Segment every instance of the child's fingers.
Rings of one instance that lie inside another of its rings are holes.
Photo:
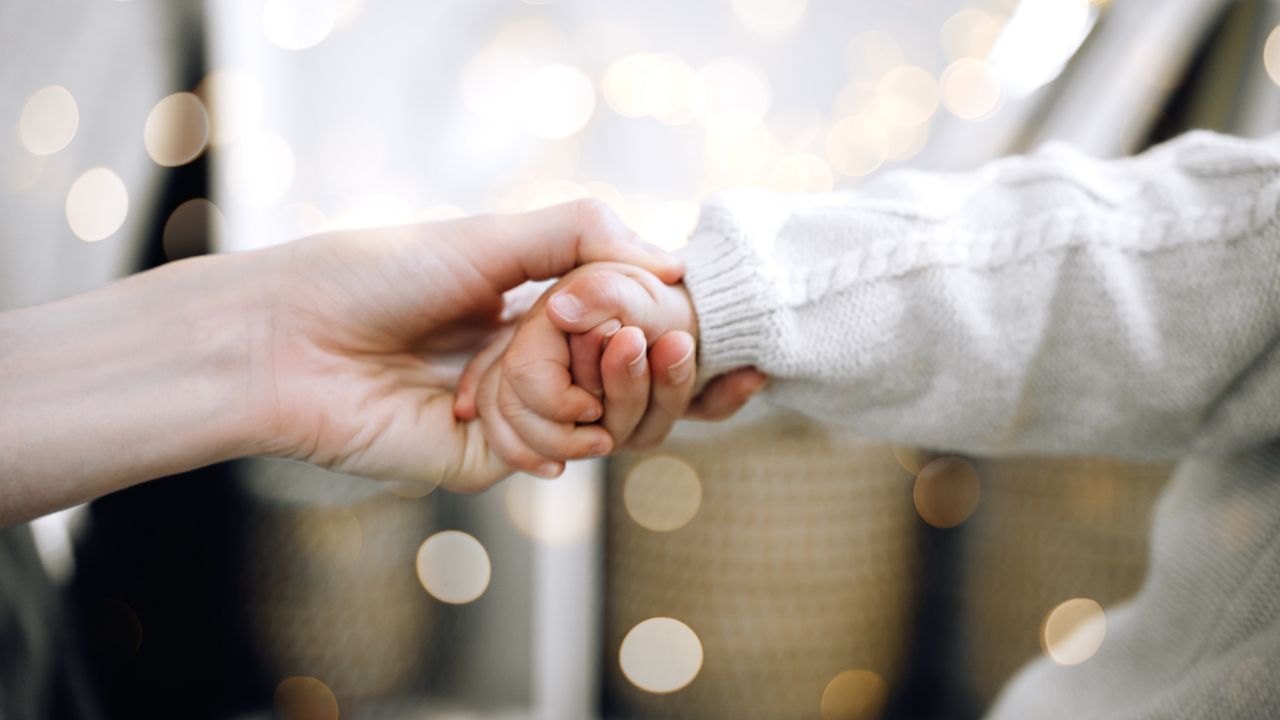
[[[582,333],[612,318],[619,318],[623,323],[649,331],[654,328],[659,304],[652,293],[636,279],[617,271],[587,273],[568,278],[562,282],[548,300],[546,307],[548,315],[560,330],[571,333]]]
[[[628,326],[621,329],[612,337],[602,357],[601,364],[605,398],[605,409],[602,423],[614,440],[617,446],[625,445],[647,408],[650,391],[647,345],[643,332],[637,328]]]
[[[600,368],[600,360],[605,346],[609,338],[621,328],[621,323],[615,319],[610,319],[584,334],[573,334],[569,336],[570,362],[570,370],[573,384],[586,390],[599,399],[603,394],[603,386]]]
[[[528,409],[549,420],[562,423],[593,422],[601,417],[603,409],[601,402],[587,391],[573,385],[569,369],[570,357],[565,335],[553,326],[544,313],[532,313],[518,329],[501,361],[503,377]]]
[[[722,420],[732,416],[753,396],[763,388],[767,380],[767,375],[753,368],[743,368],[718,377],[711,381],[691,404],[686,414],[689,418],[701,420]]]
[[[649,407],[630,439],[629,446],[642,449],[655,446],[664,440],[677,420],[684,415],[692,399],[695,380],[695,343],[691,335],[682,331],[673,331],[659,338],[649,351],[650,371],[653,379]]]
[[[481,380],[477,393],[477,401],[481,418],[485,426],[485,435],[495,455],[512,468],[546,478],[558,477],[564,470],[563,463],[540,455],[530,447],[510,425],[503,415],[498,399],[498,394],[502,379],[500,369],[495,365]]]
[[[559,461],[607,455],[613,449],[613,441],[605,430],[597,425],[576,425],[572,423],[557,423],[540,416],[524,405],[512,388],[503,381],[498,388],[498,404],[507,423],[533,451],[544,457]]]
[[[477,418],[476,395],[477,387],[487,371],[500,357],[509,344],[514,328],[507,327],[499,331],[486,346],[469,361],[460,377],[455,391],[454,414],[459,420],[468,421]]]

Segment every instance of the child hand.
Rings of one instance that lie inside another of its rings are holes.
[[[462,421],[479,417],[492,450],[511,467],[550,478],[561,473],[564,460],[604,455],[629,442],[659,442],[688,404],[693,390],[696,322],[692,305],[682,287],[665,285],[654,275],[629,265],[597,262],[574,270],[540,299],[507,337],[499,338],[470,361],[459,382],[455,412]],[[560,289],[580,282],[621,291],[617,301],[625,306],[629,317],[642,320],[645,330],[608,318],[570,337],[554,325],[545,308],[548,297]],[[571,367],[581,369],[577,378],[571,375]],[[659,377],[651,389],[651,372]]]

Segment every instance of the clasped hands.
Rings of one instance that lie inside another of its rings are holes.
[[[712,379],[695,394],[698,330],[695,309],[681,282],[683,265],[671,255],[643,244],[613,213],[596,201],[580,201],[520,215],[480,217],[419,226],[325,236],[291,244],[265,302],[273,321],[260,339],[271,362],[257,364],[266,374],[251,380],[269,398],[267,435],[280,440],[266,451],[349,473],[402,483],[425,483],[463,492],[480,491],[516,470],[555,478],[567,460],[602,456],[626,447],[649,447],[661,441],[680,417],[719,419],[733,414],[764,384],[764,376],[749,367]],[[512,291],[528,281],[561,278],[527,309],[514,302]]]

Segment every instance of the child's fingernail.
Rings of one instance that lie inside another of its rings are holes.
[[[607,441],[600,441],[592,446],[589,452],[589,457],[595,458],[607,456],[611,449],[611,443]]]
[[[600,418],[601,412],[599,408],[593,406],[584,411],[578,418],[577,422],[582,423],[590,423],[595,421]]]
[[[565,320],[571,322],[578,320],[581,316],[582,308],[580,301],[570,293],[558,293],[549,300],[551,307]]]
[[[548,479],[558,478],[562,471],[560,465],[556,463],[547,463],[540,466],[536,469],[534,474],[540,477]]]
[[[690,348],[688,352],[682,358],[671,365],[668,371],[670,382],[676,385],[682,384],[688,380],[692,372],[694,349]]]
[[[601,324],[600,329],[602,336],[607,339],[611,337],[621,329],[622,325],[620,321],[616,319],[611,319]]]
[[[642,348],[636,357],[627,363],[627,368],[628,372],[631,377],[639,377],[643,375],[646,369],[646,349]]]

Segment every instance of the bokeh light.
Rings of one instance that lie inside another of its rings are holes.
[[[1104,641],[1106,632],[1105,614],[1098,602],[1087,598],[1074,598],[1061,603],[1048,613],[1042,626],[1041,639],[1043,651],[1055,662],[1065,666],[1077,665],[1086,661],[1096,653]]]
[[[963,58],[956,61],[946,68],[941,79],[943,104],[950,112],[963,119],[979,119],[989,115],[998,108],[1001,97],[1001,84],[999,76],[994,67],[985,61],[974,58]]]
[[[851,41],[846,54],[850,72],[854,77],[873,83],[878,82],[884,74],[904,63],[904,55],[900,45],[894,37],[882,31],[872,30],[860,34]]]
[[[236,199],[248,205],[258,207],[269,205],[280,199],[291,187],[294,179],[295,163],[293,150],[283,138],[273,133],[260,131],[240,139],[228,148],[225,166],[232,181],[228,186]]]
[[[929,122],[917,125],[907,126],[889,125],[885,127],[886,141],[886,159],[892,161],[903,161],[912,159],[922,151],[928,142],[930,130]]]
[[[303,507],[295,520],[297,548],[301,554],[329,565],[350,566],[358,561],[363,550],[364,532],[359,519],[350,508],[330,503],[320,503]]]
[[[732,0],[731,4],[734,14],[745,26],[757,32],[768,35],[780,35],[794,29],[804,17],[808,0]]]
[[[463,532],[451,530],[437,533],[426,539],[419,548],[416,561],[417,575],[422,586],[434,597],[443,602],[454,604],[463,604],[471,602],[480,597],[489,585],[491,569],[488,553],[477,539]]]
[[[294,676],[286,679],[279,683],[274,692],[274,711],[281,720],[338,720],[340,716],[340,708],[336,697],[330,688],[321,681],[313,677]]]
[[[74,234],[81,239],[90,242],[100,241],[114,234],[123,224],[128,214],[129,200],[125,184],[117,174],[108,168],[99,167],[87,171],[74,181],[66,197],[65,210],[67,221]]]
[[[164,226],[162,236],[162,243],[166,258],[171,261],[199,255],[225,246],[227,229],[225,217],[218,207],[207,199],[198,198],[184,202],[171,213]]]
[[[569,65],[553,64],[536,68],[522,83],[523,96],[520,105],[520,119],[525,128],[534,134],[546,138],[564,138],[579,132],[591,118],[595,107],[595,91],[591,80],[580,70]]]
[[[267,0],[262,13],[263,29],[269,42],[283,49],[300,50],[315,46],[327,38],[334,28],[338,17],[338,8],[336,0]]]
[[[887,701],[888,693],[887,683],[877,672],[864,669],[843,671],[835,676],[826,686],[821,697],[820,710],[822,720],[876,720],[881,717]]]
[[[670,532],[685,526],[695,517],[701,506],[702,498],[701,482],[695,470],[682,460],[669,456],[655,456],[644,460],[636,465],[627,476],[623,490],[624,505],[631,518],[642,527],[659,532]]]
[[[776,191],[809,193],[830,191],[834,184],[834,175],[830,167],[822,158],[806,151],[785,156],[775,167],[769,182],[769,187]]]
[[[1233,711],[1243,714],[1253,710],[1275,707],[1277,696],[1280,696],[1280,674],[1277,670],[1276,661],[1263,656],[1251,656],[1239,662],[1233,670],[1227,684],[1227,696]]]
[[[1270,32],[1265,42],[1263,52],[1263,58],[1265,70],[1274,83],[1280,86],[1280,26],[1278,26]]]
[[[770,85],[764,74],[751,63],[743,59],[730,57],[713,60],[699,69],[698,76],[702,92],[690,95],[691,110],[694,116],[703,127],[712,133],[741,134],[761,122],[769,108],[771,97]]]
[[[606,70],[602,84],[605,100],[614,111],[626,117],[640,117],[651,116],[669,124],[682,124],[691,120],[690,103],[701,102],[702,82],[690,66],[677,56],[669,53],[633,53],[622,57],[611,63]]]
[[[149,155],[157,164],[167,167],[179,166],[192,161],[204,151],[209,139],[209,120],[201,100],[194,94],[183,92],[169,95],[157,103],[148,115],[144,129],[144,144]]]
[[[790,107],[776,111],[768,119],[767,124],[780,148],[788,152],[799,152],[811,149],[821,139],[825,124],[825,120],[821,112],[811,107]]]
[[[520,532],[534,541],[548,545],[565,545],[583,541],[591,537],[598,524],[599,516],[599,494],[590,483],[577,481],[578,475],[563,477],[553,482],[523,474],[518,474],[504,481],[504,502],[508,518]]]
[[[260,128],[263,112],[264,92],[260,83],[253,75],[237,70],[223,69],[208,73],[197,87],[196,94],[204,105],[209,121],[209,142],[214,145],[221,145],[233,142]]]
[[[75,137],[79,123],[79,111],[75,99],[68,89],[58,84],[42,88],[34,93],[23,106],[18,127],[19,139],[28,152],[38,156],[51,155],[65,148]]]
[[[696,678],[703,664],[703,648],[697,635],[688,625],[669,617],[655,617],[644,621],[632,628],[623,639],[619,654],[619,661],[622,672],[630,682],[640,689],[657,694],[671,693],[683,688]]]
[[[895,459],[902,468],[913,476],[918,474],[929,463],[938,458],[937,454],[922,449],[900,445],[891,445],[891,452]]]
[[[720,132],[708,133],[705,140],[704,156],[713,173],[721,177],[728,185],[750,185],[763,182],[774,147],[774,141],[767,127],[754,116],[738,110],[724,112],[720,116]]]
[[[1003,29],[1005,18],[984,8],[971,7],[962,9],[950,17],[943,25],[940,32],[941,46],[946,57],[953,61],[965,58],[986,58]]]
[[[955,527],[968,519],[977,508],[981,494],[979,477],[972,464],[963,458],[948,456],[931,461],[921,469],[916,479],[913,494],[914,504],[921,518],[930,525],[941,528]]]
[[[828,133],[826,143],[826,156],[833,167],[842,174],[855,177],[867,175],[879,168],[888,157],[888,139],[882,123],[875,116],[860,114],[844,118],[833,125]]]
[[[913,126],[926,122],[936,112],[939,102],[937,80],[926,70],[917,66],[906,65],[891,70],[882,76],[877,84],[876,111],[888,125]]]

